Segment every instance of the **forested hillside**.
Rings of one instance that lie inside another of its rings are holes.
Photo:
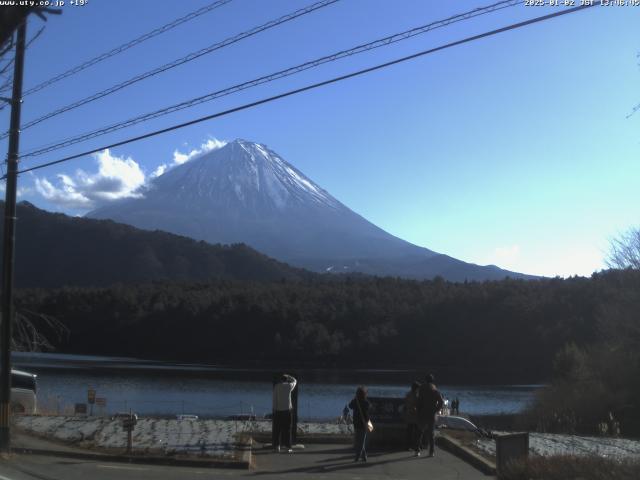
[[[18,287],[104,286],[116,283],[134,283],[165,279],[175,281],[207,281],[215,279],[255,280],[260,281],[303,278],[311,274],[272,259],[242,244],[228,246],[214,245],[159,231],[147,231],[110,221],[71,217],[41,210],[23,201],[17,209],[15,280]],[[0,202],[0,212],[4,212],[4,202]],[[0,223],[0,233],[4,229]]]
[[[603,331],[613,332],[618,306],[636,301],[640,285],[640,271],[609,271],[589,278],[551,279],[535,281],[509,280],[479,283],[450,283],[439,279],[421,282],[388,278],[362,278],[317,277],[302,281],[253,282],[221,281],[202,283],[160,283],[92,289],[22,290],[17,295],[17,309],[52,315],[70,328],[69,336],[55,341],[60,352],[119,355],[233,365],[284,365],[388,368],[393,367],[428,368],[460,381],[522,382],[549,381],[555,354],[570,342],[585,346],[600,340]]]

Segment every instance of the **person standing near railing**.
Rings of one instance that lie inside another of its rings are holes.
[[[406,446],[408,450],[414,449],[419,435],[418,420],[418,391],[420,387],[420,382],[414,381],[411,386],[411,389],[405,397],[404,408],[404,419],[407,426],[406,429]]]
[[[444,400],[434,383],[435,377],[431,374],[427,374],[424,382],[418,390],[418,424],[420,431],[415,448],[415,456],[421,456],[421,452],[423,440],[426,436],[426,442],[429,446],[429,456],[433,457],[435,453],[435,425],[437,412],[441,410],[444,405]]]
[[[280,452],[280,447],[283,443],[288,452],[292,453],[291,443],[292,411],[293,407],[292,402],[291,395],[297,384],[297,380],[291,375],[283,374],[279,382],[274,385],[273,390],[273,436],[272,434],[274,451]]]
[[[367,459],[366,445],[367,441],[367,435],[371,429],[369,413],[370,407],[370,403],[367,399],[367,391],[365,387],[361,386],[357,388],[355,398],[350,402],[349,406],[353,411],[353,423],[355,435],[355,441],[354,443],[356,456],[354,461],[356,462],[361,458],[366,463]]]

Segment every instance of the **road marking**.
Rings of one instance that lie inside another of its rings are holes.
[[[13,480],[8,477],[6,477],[2,475],[0,475],[0,480]]]
[[[106,465],[98,464],[97,467],[102,468],[119,469],[123,470],[127,470],[144,471],[149,470],[149,468],[139,467],[122,466],[114,465]]]

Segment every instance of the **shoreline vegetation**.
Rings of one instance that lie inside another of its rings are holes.
[[[609,271],[582,278],[451,283],[438,278],[425,281],[370,277],[318,276],[308,280],[265,282],[214,280],[200,283],[160,282],[95,288],[81,287],[17,290],[15,311],[46,337],[56,352],[175,360],[182,363],[220,364],[248,367],[269,365],[305,368],[429,369],[447,383],[532,384],[546,383],[557,373],[553,358],[570,343],[582,350],[601,340],[603,331],[621,327],[616,310],[634,308],[640,303],[633,292],[640,290],[640,271]],[[55,319],[61,329],[46,323],[45,319]]]
[[[204,363],[291,370],[306,369],[408,369],[397,382],[409,384],[420,370],[434,372],[439,384],[552,384],[541,391],[524,424],[531,431],[596,434],[613,419],[622,436],[640,436],[640,326],[636,320],[640,305],[640,270],[608,270],[583,278],[451,283],[440,279],[417,281],[394,278],[322,276],[302,281],[253,282],[218,280],[200,283],[163,282],[95,288],[32,289],[16,291],[16,311],[30,322],[59,352],[159,359],[170,356],[182,363]],[[51,318],[63,326],[63,331],[52,328]]]
[[[79,354],[62,354],[51,352],[13,352],[13,364],[15,368],[23,370],[45,371],[50,370],[65,370],[110,373],[131,373],[169,377],[173,375],[181,377],[223,379],[229,378],[252,381],[271,381],[273,375],[285,371],[294,371],[307,383],[365,384],[370,383],[382,383],[392,385],[408,385],[423,378],[426,372],[438,371],[444,382],[441,386],[507,387],[511,388],[534,389],[546,387],[548,384],[521,384],[495,381],[488,371],[468,369],[464,371],[451,374],[446,367],[398,368],[385,369],[325,367],[301,365],[297,366],[264,363],[258,367],[254,364],[235,365],[183,363],[174,361],[141,359],[129,357],[101,357]],[[455,383],[450,380],[467,377],[470,381]]]

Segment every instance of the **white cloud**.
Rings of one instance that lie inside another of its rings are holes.
[[[26,195],[28,195],[34,192],[34,189],[30,187],[18,187],[16,194],[17,194],[17,198],[20,198]]]
[[[180,152],[176,149],[173,153],[173,163],[176,165],[180,165],[187,162],[189,159],[193,157],[199,153],[198,150],[193,150],[190,152],[186,154]]]
[[[98,164],[98,170],[95,174],[79,169],[72,175],[58,174],[55,180],[35,177],[34,182],[36,192],[46,200],[62,208],[82,210],[89,210],[114,200],[126,198],[139,198],[143,196],[142,189],[148,181],[165,173],[168,169],[186,162],[200,155],[225,146],[228,142],[210,138],[197,148],[185,153],[175,150],[173,156],[173,162],[157,166],[153,172],[147,176],[136,161],[129,157],[116,157],[107,149],[93,155]],[[24,190],[22,193],[31,193]]]
[[[492,264],[504,269],[522,273],[551,277],[567,277],[575,275],[589,276],[594,272],[604,268],[603,256],[602,251],[592,244],[565,244],[559,243],[552,248],[547,248],[543,246],[530,245],[524,249],[518,244],[507,246],[498,247],[481,259],[480,264]]]
[[[177,149],[174,150],[172,163],[168,164],[164,163],[159,165],[150,176],[151,179],[158,177],[165,173],[166,171],[175,166],[181,165],[194,158],[200,155],[225,146],[228,142],[212,138],[210,138],[198,148],[193,149],[185,154]],[[185,142],[184,147],[188,146]]]
[[[205,151],[211,151],[220,148],[224,147],[228,142],[223,140],[221,140],[211,137],[203,144],[202,144],[201,148]]]
[[[199,148],[193,149],[186,153],[181,152],[177,149],[174,150],[173,155],[173,161],[170,165],[164,164],[159,165],[151,176],[154,177],[160,176],[173,166],[181,165],[194,158],[201,155],[225,146],[228,142],[214,138],[209,138],[206,142],[202,143]]]
[[[30,187],[20,186],[17,189],[16,194],[17,198],[20,198],[26,195],[28,195],[34,193],[34,188]],[[1,180],[0,183],[0,193],[5,193],[6,191],[6,180]]]
[[[157,167],[151,175],[152,179],[153,178],[157,177],[163,174],[167,169],[168,168],[166,164],[161,164],[161,165]]]
[[[52,182],[45,178],[35,178],[35,190],[48,201],[62,207],[81,209],[90,209],[110,201],[125,198],[137,198],[143,196],[139,189],[146,183],[146,177],[139,164],[130,157],[114,157],[108,149],[93,155],[98,164],[98,172],[91,174],[80,169],[76,171],[73,177],[63,174],[57,175],[57,182]]]
[[[222,141],[214,138],[210,138],[200,146],[200,148],[193,149],[187,153],[183,153],[176,149],[173,153],[173,161],[174,165],[180,165],[200,155],[222,147],[228,143],[226,141]]]
[[[539,255],[529,261],[528,270],[533,273],[552,277],[555,276],[567,277],[575,275],[585,276],[589,276],[594,272],[606,268],[604,264],[602,251],[595,245],[577,243],[570,245],[563,245],[552,251],[548,251],[546,255]]]
[[[45,178],[41,179],[36,177],[35,182],[36,191],[48,201],[56,205],[70,208],[83,209],[88,209],[92,207],[92,204],[89,198],[75,191],[73,187],[69,188],[68,186],[62,185],[58,187],[55,186]]]
[[[485,264],[489,264],[496,265],[502,268],[512,269],[516,266],[520,256],[521,250],[519,245],[515,244],[514,245],[497,247],[489,254],[483,262]]]

